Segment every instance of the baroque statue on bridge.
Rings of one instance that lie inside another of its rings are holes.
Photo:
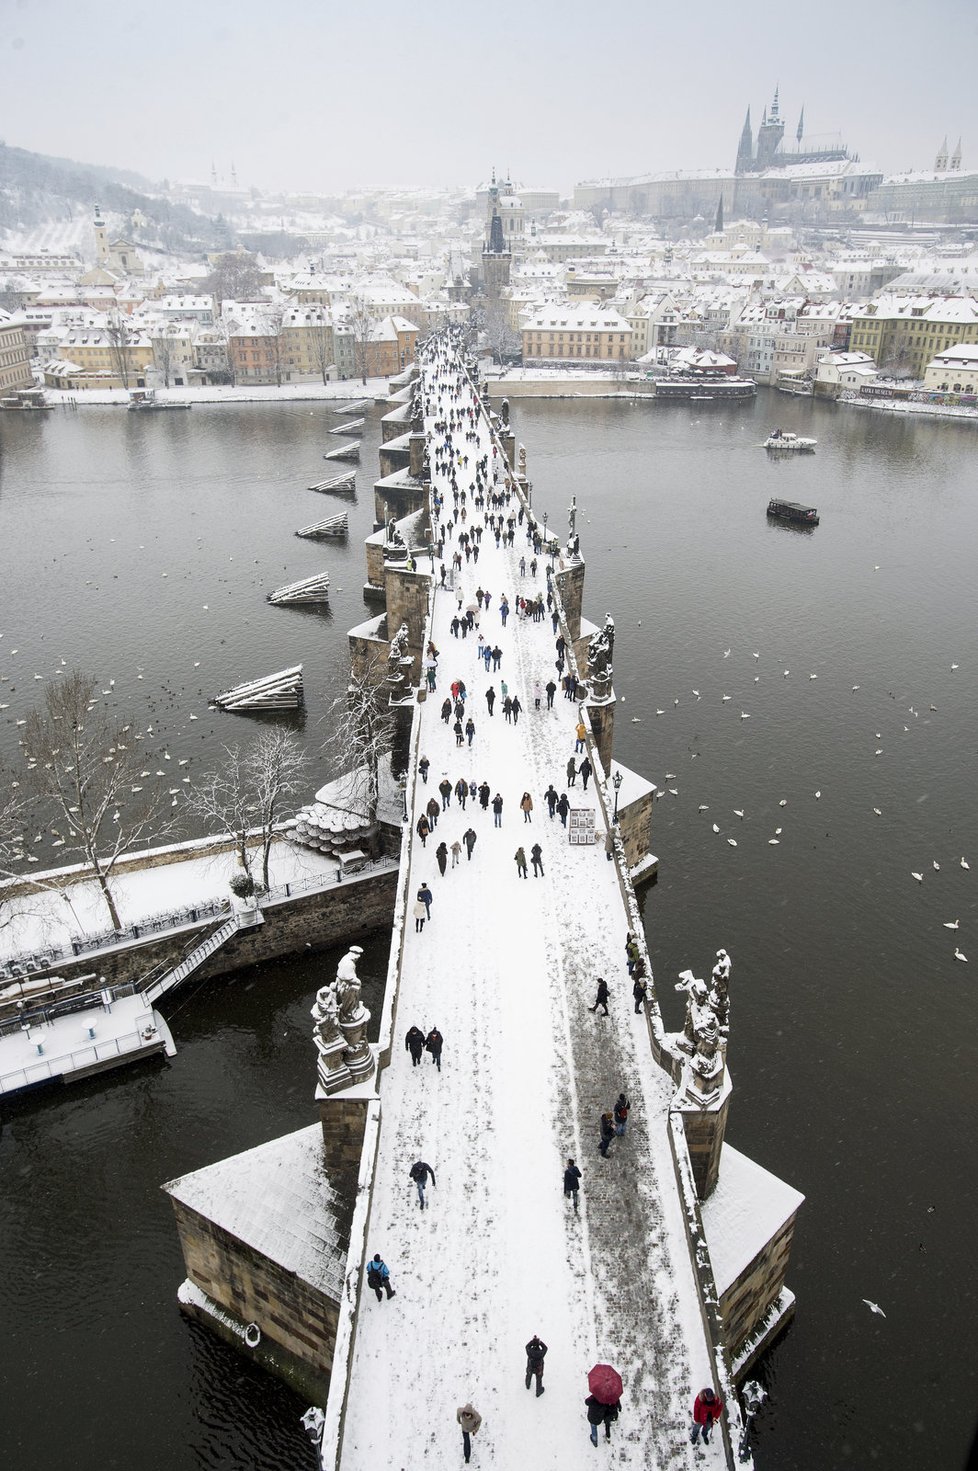
[[[334,989],[339,1009],[339,1020],[349,1022],[358,1018],[361,1008],[361,985],[356,969],[358,959],[363,953],[362,947],[352,946],[339,962]]]

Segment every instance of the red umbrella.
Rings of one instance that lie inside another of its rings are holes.
[[[607,1405],[612,1405],[618,1402],[622,1396],[623,1388],[621,1377],[615,1369],[605,1364],[597,1364],[588,1373],[588,1383],[591,1393],[598,1402]]]

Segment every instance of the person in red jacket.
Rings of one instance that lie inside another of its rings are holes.
[[[701,1430],[704,1444],[708,1444],[711,1430],[723,1411],[723,1399],[710,1387],[706,1387],[699,1392],[694,1402],[693,1411],[693,1425],[690,1437],[691,1443],[697,1444]]]

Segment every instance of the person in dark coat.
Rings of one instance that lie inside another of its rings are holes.
[[[422,1160],[417,1160],[409,1171],[409,1177],[416,1185],[419,1198],[419,1206],[423,1210],[426,1205],[424,1191],[430,1175],[432,1186],[436,1186],[435,1173],[431,1167]]]
[[[471,861],[472,853],[477,840],[477,836],[473,828],[470,827],[463,835],[463,841],[465,845],[467,853],[467,861]]]
[[[568,760],[566,771],[567,783],[571,786],[575,785],[577,772],[577,765],[573,754]]]
[[[608,987],[604,979],[600,977],[597,980],[597,990],[595,1003],[589,1009],[592,1013],[596,1013],[598,1007],[602,1006],[605,1017],[609,1015],[607,1003],[609,998],[609,992]]]
[[[465,778],[459,778],[455,785],[454,792],[456,797],[462,809],[464,812],[469,791],[468,783]]]
[[[596,1399],[594,1395],[589,1395],[585,1401],[587,1408],[587,1418],[590,1425],[590,1437],[593,1445],[598,1446],[598,1428],[602,1423],[605,1427],[605,1438],[610,1441],[610,1426],[618,1417],[621,1407],[620,1400],[611,1405],[607,1405]]]
[[[489,716],[492,717],[496,694],[494,689],[491,685],[486,691],[485,695]]]
[[[693,1411],[693,1424],[690,1436],[691,1443],[696,1445],[701,1431],[704,1444],[708,1444],[711,1430],[723,1411],[724,1405],[722,1397],[709,1386],[699,1392],[694,1402]]]
[[[640,976],[637,976],[633,984],[632,993],[635,1005],[635,1014],[640,1014],[648,995],[648,990],[647,981]]]
[[[518,724],[518,719],[519,715],[522,711],[522,706],[518,696],[514,696],[511,703],[512,719],[514,724]]]
[[[497,793],[492,802],[492,807],[494,814],[494,827],[501,827],[501,817],[504,803],[501,795]]]
[[[465,732],[469,746],[471,748],[476,729],[474,721],[470,716],[465,724]]]
[[[517,868],[518,876],[527,879],[528,875],[526,857],[522,845],[516,851],[514,856]]]
[[[433,796],[426,805],[425,811],[428,819],[429,828],[432,832],[437,825],[438,817],[441,809],[438,800]]]
[[[600,1126],[600,1132],[599,1151],[604,1158],[608,1158],[608,1149],[615,1136],[614,1118],[610,1112],[606,1112],[601,1115]]]
[[[412,1058],[412,1066],[416,1067],[420,1064],[425,1042],[424,1033],[415,1025],[411,1026],[405,1036],[405,1048],[410,1051]]]
[[[548,805],[550,819],[553,819],[555,810],[558,800],[558,795],[552,783],[551,783],[544,795],[544,799]]]
[[[419,771],[421,775],[423,783],[427,784],[427,780],[430,763],[429,759],[425,756],[422,756],[419,761]]]
[[[383,1290],[385,1290],[387,1299],[391,1299],[396,1294],[391,1284],[389,1269],[378,1252],[368,1264],[367,1275],[367,1284],[376,1294],[378,1302],[383,1301]]]
[[[464,742],[464,733],[461,719],[457,718],[454,723],[453,729],[456,737],[456,746],[461,747]]]
[[[593,768],[588,757],[586,755],[578,770],[578,774],[581,776],[584,790],[586,791],[588,781],[592,773]]]
[[[478,788],[479,801],[481,806],[484,811],[488,810],[491,792],[491,787],[484,781]]]
[[[531,849],[531,857],[534,874],[534,876],[544,876],[544,870],[542,860],[542,850],[540,844],[536,842]]]
[[[417,899],[425,904],[426,912],[426,918],[430,921],[431,904],[433,899],[433,894],[425,881],[418,890]]]
[[[433,1027],[425,1040],[425,1048],[431,1056],[433,1062],[441,1072],[441,1058],[444,1039],[437,1027]]]
[[[444,876],[446,872],[448,856],[448,848],[443,840],[435,850],[436,859],[441,875]]]
[[[552,709],[557,686],[552,677],[547,683],[545,687],[547,698],[547,708]]]
[[[579,1185],[582,1174],[581,1170],[576,1165],[574,1159],[569,1157],[563,1173],[563,1188],[565,1198],[569,1196],[573,1197],[573,1204],[575,1213],[579,1212],[579,1203],[578,1199]]]
[[[423,848],[426,844],[426,839],[430,832],[430,825],[426,816],[423,812],[417,821],[416,830],[421,840]]]
[[[562,793],[556,805],[556,810],[561,820],[562,824],[566,829],[569,810],[569,801],[566,793]]]
[[[452,701],[446,697],[441,708],[441,718],[446,725],[450,721],[452,713]]]
[[[501,649],[498,645],[494,645],[491,653],[492,661],[492,667],[494,672],[499,670],[501,665],[501,661],[503,654]]]
[[[442,800],[442,811],[446,810],[449,806],[452,792],[452,785],[449,779],[445,776],[439,785],[439,790]]]
[[[513,702],[511,697],[507,695],[503,703],[503,709],[505,720],[510,723],[512,719],[512,712]]]
[[[615,1126],[615,1133],[618,1138],[623,1137],[626,1132],[628,1115],[630,1110],[630,1106],[624,1093],[620,1093],[613,1109],[613,1115]]]
[[[536,1397],[540,1397],[545,1392],[543,1384],[544,1360],[549,1348],[538,1336],[534,1335],[525,1347],[526,1357],[526,1365],[525,1384],[527,1391],[530,1387],[531,1381],[535,1376],[536,1382]]]

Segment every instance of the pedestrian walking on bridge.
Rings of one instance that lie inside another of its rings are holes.
[[[531,857],[534,874],[534,876],[544,876],[544,870],[542,860],[542,849],[539,843],[535,843],[531,849]]]
[[[367,1284],[376,1294],[378,1302],[382,1301],[384,1290],[389,1301],[396,1294],[391,1284],[389,1268],[378,1253],[376,1253],[368,1265],[367,1276]]]
[[[525,853],[522,846],[516,850],[515,859],[518,875],[524,879],[528,879],[527,863]]]
[[[609,989],[604,979],[600,977],[597,980],[597,989],[595,1002],[589,1009],[592,1013],[596,1013],[599,1006],[603,1008],[604,1017],[609,1015],[607,1003],[609,998]]]
[[[538,1335],[534,1335],[525,1347],[526,1357],[525,1387],[529,1390],[532,1378],[536,1378],[536,1397],[540,1397],[545,1391],[543,1384],[544,1360],[549,1347],[540,1339]]]
[[[579,1213],[579,1203],[578,1199],[579,1185],[582,1173],[573,1158],[568,1157],[566,1166],[563,1175],[563,1188],[565,1197],[572,1196],[575,1214]]]
[[[411,1026],[405,1036],[405,1048],[410,1051],[412,1059],[412,1066],[416,1067],[420,1064],[424,1048],[424,1033],[415,1025]]]
[[[439,1072],[441,1071],[441,1058],[444,1039],[437,1027],[432,1027],[425,1041],[425,1048],[429,1053]]]
[[[461,1426],[463,1447],[463,1454],[465,1463],[469,1463],[471,1454],[471,1437],[477,1433],[482,1423],[482,1417],[469,1401],[467,1404],[457,1409],[456,1415],[457,1423]]]
[[[432,1187],[436,1185],[435,1172],[424,1160],[417,1160],[410,1170],[409,1177],[416,1184],[419,1200],[419,1207],[423,1210],[426,1206],[425,1196],[424,1192],[430,1175]]]

